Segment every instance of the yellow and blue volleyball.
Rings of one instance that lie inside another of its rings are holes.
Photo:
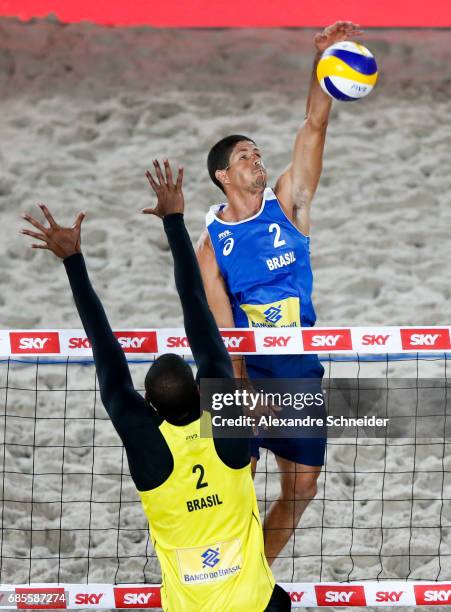
[[[377,64],[373,55],[365,46],[349,41],[344,41],[335,44],[326,49],[319,60],[317,67],[317,76],[322,89],[333,98],[342,101],[353,101],[367,96],[372,90],[378,78]]]

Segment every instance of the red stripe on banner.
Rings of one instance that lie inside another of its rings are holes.
[[[305,351],[320,352],[318,351],[347,350],[353,350],[353,344],[351,336],[351,330],[342,328],[334,329],[328,329],[324,330],[312,328],[313,329],[302,329],[303,342]]]
[[[64,588],[60,587],[43,587],[39,588],[33,587],[17,587],[15,590],[17,609],[67,609],[67,601]]]
[[[451,342],[449,330],[446,328],[435,328],[416,328],[402,329],[400,330],[402,343],[402,348],[406,350],[447,350],[451,348]]]
[[[155,331],[146,332],[144,331],[115,331],[114,333],[125,353],[156,353],[158,350],[157,339],[157,335]]]
[[[158,27],[321,27],[338,20],[352,20],[365,27],[451,27],[451,4],[449,0],[431,0],[424,2],[417,0],[399,0],[395,2],[362,2],[358,0],[337,0],[328,2],[289,0],[261,0],[258,4],[250,3],[244,4],[238,0],[219,0],[215,2],[204,0],[162,3],[155,0],[136,0],[129,2],[122,0],[98,0],[94,3],[89,0],[0,0],[0,16],[15,16],[25,20],[35,17],[45,17],[52,13],[65,22],[92,21],[99,24],[120,26],[147,25]]]
[[[344,586],[318,585],[315,588],[318,606],[341,606],[345,607],[352,606],[366,606],[365,587],[360,585]]]
[[[115,604],[117,608],[152,608],[161,606],[160,591],[160,587],[152,587],[142,585],[144,586],[132,587],[114,587]]]
[[[451,603],[451,584],[447,583],[441,583],[437,584],[414,585],[414,589],[417,605],[429,605],[427,606],[445,605],[449,606]]]
[[[260,328],[252,329],[244,328],[219,330],[229,353],[273,355],[288,354],[333,353],[389,354],[406,353],[427,353],[431,354],[451,350],[451,327],[386,327],[318,328]],[[0,330],[0,357],[23,355],[29,356],[54,355],[73,357],[92,357],[91,345],[83,330],[40,330],[16,331]],[[131,330],[114,332],[125,353],[148,355],[162,354],[169,351],[182,355],[192,355],[184,328],[163,328],[155,330]]]
[[[224,341],[225,346],[229,353],[252,352],[256,352],[255,336],[253,331],[244,330],[232,331],[225,331],[221,330],[221,335]]]
[[[59,333],[58,331],[41,332],[27,331],[22,332],[11,332],[10,336],[11,354],[56,354],[60,352]]]

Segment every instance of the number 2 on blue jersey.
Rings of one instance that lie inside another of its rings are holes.
[[[269,233],[273,233],[275,230],[274,244],[274,248],[281,247],[286,245],[286,241],[280,239],[281,235],[281,230],[279,224],[275,223],[272,223],[269,227],[268,229]]]

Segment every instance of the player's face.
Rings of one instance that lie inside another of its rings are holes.
[[[266,186],[267,173],[262,160],[260,151],[256,145],[249,141],[243,141],[236,144],[229,158],[229,164],[227,168],[227,175],[231,185],[240,188],[253,191],[263,190]]]

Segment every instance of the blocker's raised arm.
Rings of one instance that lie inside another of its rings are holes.
[[[102,401],[126,449],[131,475],[138,489],[145,490],[158,486],[170,472],[172,459],[158,427],[161,420],[157,414],[134,388],[127,361],[124,353],[112,330],[100,300],[91,284],[81,250],[81,224],[85,215],[80,213],[72,227],[62,227],[54,219],[46,206],[39,205],[50,226],[46,227],[30,215],[24,214],[24,218],[39,231],[25,229],[21,232],[36,239],[41,243],[32,245],[33,248],[47,249],[63,260],[79,315],[86,333],[92,346]]]
[[[164,227],[174,260],[174,270],[176,287],[180,298],[183,312],[185,329],[198,370],[197,378],[233,377],[231,362],[208,304],[201,276],[192,244],[185,226],[183,217],[184,209],[184,201],[182,189],[183,171],[179,170],[176,184],[173,180],[171,168],[168,160],[164,160],[165,175],[164,177],[159,163],[155,159],[154,164],[156,178],[148,171],[146,175],[153,190],[157,196],[157,205],[153,208],[144,208],[143,213],[155,215],[163,219]]]

